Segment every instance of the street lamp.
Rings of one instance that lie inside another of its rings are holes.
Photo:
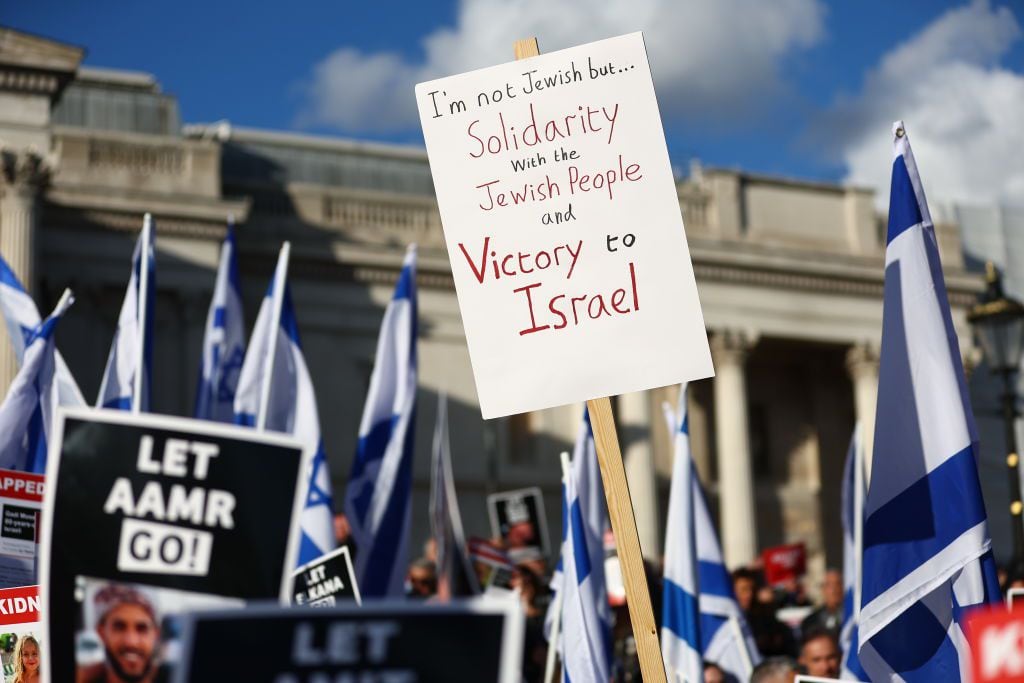
[[[1024,304],[1005,295],[1000,274],[991,261],[986,266],[987,290],[979,297],[979,301],[969,312],[968,319],[975,329],[985,358],[993,374],[1001,375],[1003,382],[1002,398],[1007,454],[1006,462],[1010,470],[1011,516],[1013,539],[1012,570],[1024,569],[1024,524],[1019,463],[1015,426],[1017,397],[1013,381],[1019,367],[1024,346]]]

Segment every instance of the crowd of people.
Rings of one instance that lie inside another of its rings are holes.
[[[819,602],[812,602],[801,581],[795,580],[779,586],[766,586],[761,570],[756,567],[736,569],[732,575],[735,594],[763,659],[755,668],[751,683],[790,683],[798,673],[826,677],[839,677],[841,660],[839,633],[843,618],[843,581],[841,572],[834,569],[827,570],[821,585]],[[522,669],[524,682],[535,683],[543,682],[548,645],[544,620],[555,594],[550,587],[552,570],[541,558],[530,557],[513,565],[506,589],[517,591],[525,613],[525,636]],[[639,683],[642,679],[628,609],[622,600],[610,605],[613,621],[611,637],[613,683]],[[406,580],[407,597],[428,600],[435,598],[438,582],[432,542],[427,541],[423,556],[410,563]],[[661,568],[652,562],[645,562],[651,602],[659,632],[662,600]],[[705,662],[704,683],[737,683],[713,662]],[[793,612],[806,615],[797,623],[780,621],[777,614],[786,607],[806,608]],[[476,562],[476,567],[481,585],[489,585],[492,567]],[[495,549],[503,548],[502,539],[489,539],[488,543]]]

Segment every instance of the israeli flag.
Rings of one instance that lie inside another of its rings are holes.
[[[231,423],[234,418],[233,405],[241,367],[245,356],[245,335],[242,301],[240,289],[233,220],[229,220],[227,235],[222,246],[214,290],[207,318],[203,344],[203,351],[195,407],[195,418]]]
[[[282,247],[274,277],[262,302],[239,377],[235,403],[235,423],[266,430],[287,433],[297,438],[307,452],[314,452],[310,467],[306,500],[300,519],[301,532],[298,565],[306,564],[335,549],[331,482],[320,430],[315,392],[304,357],[287,280],[287,273],[290,244],[286,242]]]
[[[403,586],[407,565],[417,380],[417,350],[416,247],[411,245],[405,257],[393,297],[385,312],[378,341],[375,363],[371,377],[359,432],[359,440],[345,497],[344,507],[357,548],[356,574],[361,593],[365,597],[398,597],[403,595]]]
[[[42,321],[36,306],[7,262],[0,256],[0,309],[9,333],[9,339],[19,367],[23,365],[25,352],[29,339]],[[55,373],[59,405],[70,406],[86,406],[84,397],[59,351],[55,351]]]
[[[690,464],[697,565],[697,582],[699,593],[701,652],[705,662],[714,662],[737,681],[749,680],[754,667],[762,660],[755,641],[733,592],[731,577],[725,565],[720,545],[696,468],[691,457]],[[667,424],[674,439],[686,424],[686,451],[689,455],[688,430],[684,386],[681,394],[679,416],[675,416],[670,405],[664,405]],[[673,477],[673,491],[676,485]]]
[[[586,533],[586,542],[590,553],[592,584],[600,598],[597,608],[600,619],[605,626],[601,636],[605,639],[607,658],[610,666],[612,655],[611,629],[613,624],[611,609],[608,601],[605,568],[604,535],[609,526],[605,496],[597,456],[595,440],[588,410],[584,405],[582,419],[574,446],[570,467],[577,484],[577,492]],[[549,640],[553,637],[554,611],[559,606],[552,600],[545,617],[544,634]],[[562,590],[563,574],[560,558],[549,586],[556,593]],[[566,531],[563,527],[563,545]]]
[[[866,504],[863,538],[862,606],[859,617],[859,661],[873,680],[959,681],[968,676],[969,656],[961,625],[970,607],[1000,599],[976,461],[977,434],[968,398],[958,342],[952,323],[934,230],[903,122],[893,124],[894,151],[887,242],[880,372],[872,474]]]
[[[863,436],[858,422],[852,436],[844,468],[841,495],[841,518],[843,530],[843,574],[844,586],[843,619],[840,629],[839,645],[842,652],[841,677],[846,680],[867,681],[867,675],[860,663],[857,653],[857,618],[859,610],[861,578],[861,543],[863,527],[863,505],[865,496]]]
[[[690,454],[686,405],[686,386],[681,389],[678,425],[674,431],[674,449],[675,453],[666,527],[663,587],[663,607],[661,637],[661,646],[666,669],[672,681],[682,680],[688,683],[701,683],[703,678],[702,641],[700,633],[699,586],[694,518],[693,481],[694,470]]]
[[[607,605],[607,596],[603,586],[597,582],[598,575],[594,573],[593,552],[588,539],[589,534],[577,488],[576,473],[570,468],[563,484],[563,543],[561,554],[563,595],[561,601],[562,665],[565,681],[575,683],[607,683],[610,679],[610,669],[607,626],[600,613],[600,605]]]
[[[47,457],[47,444],[51,433],[53,416],[58,403],[56,388],[56,356],[54,334],[57,323],[74,300],[70,290],[66,291],[49,317],[30,332],[25,338],[24,361],[0,408],[0,468],[40,473],[45,472]]]
[[[153,327],[153,311],[155,299],[155,261],[153,241],[153,227],[151,215],[147,213],[132,256],[132,269],[100,388],[96,407],[110,408],[135,412],[148,411],[150,406]]]

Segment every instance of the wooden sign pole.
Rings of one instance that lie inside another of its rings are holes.
[[[643,680],[649,683],[667,683],[659,638],[653,615],[636,525],[609,398],[605,397],[587,401],[588,407],[609,514],[626,591],[627,601]],[[514,44],[515,59],[520,59],[540,55],[539,46],[536,38],[517,40]]]

